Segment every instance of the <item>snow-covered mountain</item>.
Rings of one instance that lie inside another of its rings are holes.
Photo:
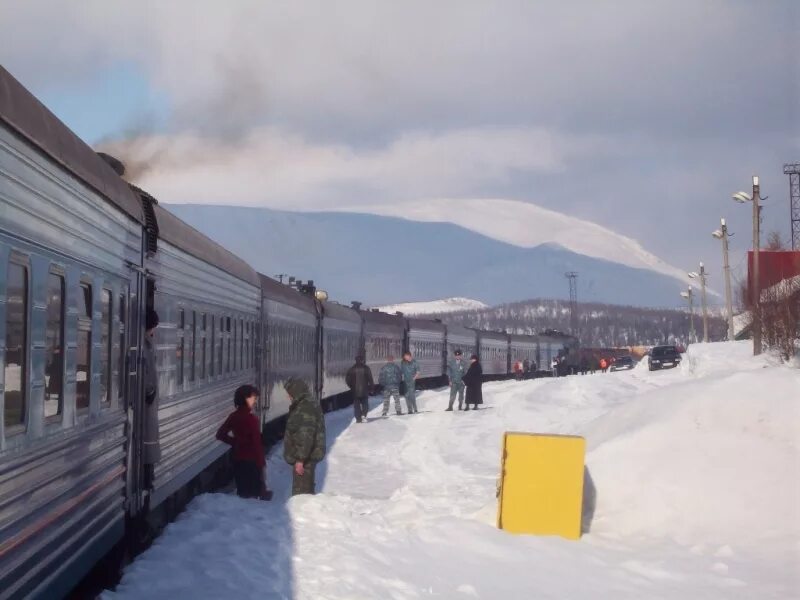
[[[344,302],[357,300],[372,306],[455,297],[471,298],[492,305],[531,297],[568,298],[568,285],[563,273],[567,271],[578,271],[578,300],[644,306],[676,306],[679,302],[678,293],[685,288],[683,281],[654,269],[639,268],[609,260],[600,252],[597,258],[572,251],[556,243],[547,243],[534,247],[524,247],[501,241],[452,223],[422,222],[399,218],[343,212],[295,212],[258,208],[204,205],[168,205],[168,209],[191,225],[243,258],[259,271],[270,276],[282,273],[305,279],[312,279],[334,299]]]
[[[389,305],[378,307],[381,311],[389,313],[400,312],[406,315],[422,315],[447,313],[488,308],[488,305],[480,301],[467,298],[457,297],[425,302],[414,302]]]
[[[551,242],[578,254],[603,259],[636,268],[646,268],[687,282],[686,273],[644,249],[639,242],[597,224],[525,202],[499,199],[438,199],[431,201],[371,206],[366,212],[424,222],[450,222],[497,240],[525,248],[532,248]]]

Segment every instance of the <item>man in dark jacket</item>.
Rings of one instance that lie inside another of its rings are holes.
[[[471,357],[471,364],[467,371],[463,377],[463,381],[466,387],[466,406],[465,410],[470,410],[470,404],[473,405],[473,410],[478,410],[478,404],[482,404],[482,368],[480,364],[478,356],[473,354]]]
[[[144,465],[145,481],[145,488],[152,489],[154,480],[154,468],[161,458],[159,438],[159,420],[158,416],[159,404],[159,382],[155,355],[154,340],[155,331],[159,324],[159,317],[155,310],[148,308],[146,312],[145,335],[143,350],[143,371],[144,393],[143,424],[142,438],[143,446],[143,453],[142,460]]]
[[[346,375],[346,383],[352,392],[353,396],[354,415],[357,423],[361,423],[366,418],[369,409],[368,398],[374,384],[372,373],[370,368],[366,365],[364,356],[360,355],[356,357],[356,363],[348,371]]]
[[[315,466],[324,458],[326,451],[326,433],[324,417],[318,402],[313,398],[307,384],[299,379],[288,379],[284,387],[291,400],[284,438],[284,457],[287,463],[293,467],[292,495],[315,493]]]

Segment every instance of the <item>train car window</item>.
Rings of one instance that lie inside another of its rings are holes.
[[[224,318],[220,316],[219,320],[218,351],[217,358],[218,356],[218,375],[223,375],[224,371]]]
[[[200,369],[200,379],[205,379],[206,375],[206,345],[207,341],[206,338],[207,320],[207,316],[204,312],[201,316],[201,347],[200,356],[201,360]]]
[[[13,262],[8,264],[6,315],[6,345],[4,370],[5,376],[5,389],[4,422],[7,429],[25,424],[27,379],[28,308],[29,300],[28,267]]]
[[[210,352],[209,371],[209,376],[213,377],[215,373],[215,369],[216,327],[216,317],[213,315],[211,315],[210,324],[210,331],[211,335],[209,347]]]
[[[124,397],[124,391],[126,382],[125,361],[127,350],[125,340],[125,330],[127,313],[126,298],[126,292],[119,295],[119,332],[118,330],[119,340],[118,371],[118,398],[121,399]]]
[[[250,338],[249,324],[242,321],[242,369],[247,368],[247,342],[246,340]]]
[[[93,293],[92,284],[81,282],[80,287],[81,293],[79,298],[76,358],[76,407],[77,411],[88,410],[90,402],[91,372],[92,303]]]
[[[65,309],[65,283],[64,278],[61,274],[51,272],[48,277],[47,320],[46,327],[45,360],[45,389],[44,412],[46,418],[59,417],[63,411],[64,335]]]
[[[231,372],[231,352],[232,348],[231,343],[231,318],[226,316],[226,327],[227,349],[226,374]]]
[[[232,369],[235,373],[238,369],[238,357],[239,353],[238,336],[238,332],[239,334],[236,318],[233,321],[233,364]]]
[[[196,311],[192,311],[190,346],[189,382],[195,382],[195,368],[196,346],[196,339],[197,317]]]
[[[112,353],[113,339],[111,334],[112,330],[113,309],[112,304],[112,292],[104,287],[101,291],[101,368],[100,403],[110,406],[111,394],[111,387]]]
[[[177,376],[177,386],[182,389],[184,381],[184,367],[185,345],[185,313],[183,308],[180,308],[178,312],[178,320],[176,328],[177,339],[176,348]]]

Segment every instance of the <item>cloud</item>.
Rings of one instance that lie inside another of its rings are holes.
[[[729,194],[757,171],[773,194],[786,189],[781,163],[795,159],[800,131],[800,38],[796,33],[800,4],[794,1],[748,2],[743,0],[559,1],[407,0],[403,2],[372,0],[238,0],[229,4],[214,0],[136,1],[0,0],[4,41],[2,63],[34,90],[78,87],[123,63],[133,64],[170,103],[169,120],[160,131],[117,135],[116,148],[139,172],[136,177],[166,201],[200,201],[306,209],[409,202],[430,198],[506,198],[524,200],[598,222],[637,239],[672,262],[689,264],[718,251],[707,234],[724,214],[739,231],[747,231],[747,215],[730,205]],[[765,229],[786,228],[786,209],[776,204],[765,211]]]
[[[103,148],[133,167],[137,182],[172,202],[226,203],[291,208],[324,209],[345,204],[352,207],[373,205],[377,202],[401,202],[435,195],[453,197],[469,195],[473,190],[502,184],[518,172],[551,173],[564,170],[568,161],[588,156],[604,142],[593,136],[581,137],[539,129],[483,128],[453,130],[438,134],[410,131],[384,145],[368,148],[339,144],[312,142],[295,133],[269,127],[254,130],[243,140],[228,141],[192,134],[152,136],[106,144]]]

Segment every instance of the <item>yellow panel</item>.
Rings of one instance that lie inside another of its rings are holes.
[[[543,535],[557,535],[571,539],[579,539],[581,531],[581,514],[583,489],[585,441],[582,437],[570,436],[507,432],[504,436],[498,526],[510,532]]]

